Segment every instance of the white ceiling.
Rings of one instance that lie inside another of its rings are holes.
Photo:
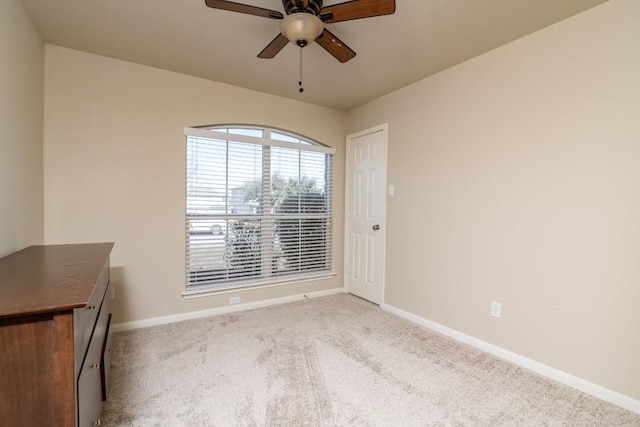
[[[299,48],[289,44],[273,60],[258,59],[257,55],[278,33],[278,20],[208,8],[202,0],[23,0],[45,42],[186,74],[342,110],[350,109],[599,4],[607,0],[396,0],[396,14],[325,25],[329,30],[357,52],[357,57],[342,65],[315,43],[305,48],[303,69],[304,93],[298,93]],[[241,3],[282,11],[282,0],[234,0]],[[325,0],[324,6],[343,2],[339,0]]]

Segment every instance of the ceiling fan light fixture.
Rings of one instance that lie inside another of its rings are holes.
[[[322,21],[316,16],[308,13],[298,12],[285,16],[280,25],[280,31],[290,42],[298,46],[303,47],[312,43],[323,32],[324,28]]]

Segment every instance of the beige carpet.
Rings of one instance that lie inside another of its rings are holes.
[[[543,378],[511,364],[396,317],[363,300],[347,295],[337,295],[271,307],[116,334],[109,399],[104,408],[102,422],[108,426],[505,426],[640,426],[640,416]]]

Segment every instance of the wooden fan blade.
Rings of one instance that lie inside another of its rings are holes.
[[[346,62],[356,56],[356,53],[345,44],[333,34],[325,28],[323,32],[315,41],[339,61],[342,63]]]
[[[386,15],[395,13],[395,0],[353,0],[347,2],[331,5],[323,8],[320,13],[320,18],[327,23],[331,23],[358,19]]]
[[[205,0],[205,3],[208,7],[242,13],[274,19],[283,19],[283,13],[276,11],[262,8],[233,2],[224,0]]]
[[[273,39],[258,55],[258,58],[269,59],[274,58],[290,41],[281,33]]]

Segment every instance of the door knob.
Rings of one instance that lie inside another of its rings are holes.
[[[380,225],[378,224],[376,224],[372,226],[372,228],[374,231],[378,231],[380,229]]]

